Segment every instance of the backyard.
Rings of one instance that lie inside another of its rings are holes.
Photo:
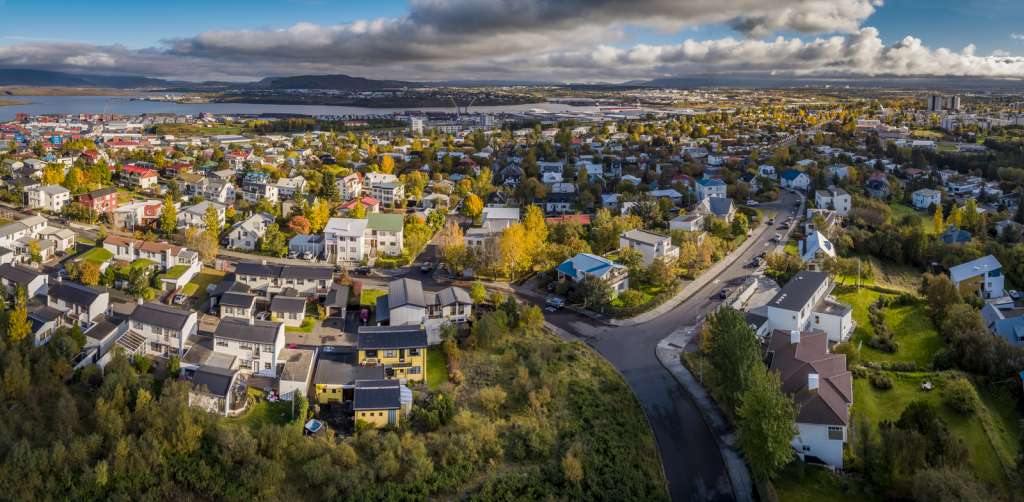
[[[898,351],[892,354],[868,346],[868,341],[875,336],[869,318],[868,308],[882,293],[863,288],[858,295],[856,286],[837,286],[833,293],[837,299],[850,303],[853,308],[852,318],[857,321],[857,326],[851,338],[852,342],[860,348],[862,358],[867,361],[882,362],[901,361],[914,361],[920,369],[931,363],[934,353],[945,346],[945,342],[938,334],[923,302],[915,300],[908,305],[891,305],[886,314],[887,325],[900,345]]]
[[[98,265],[107,261],[113,257],[113,253],[101,247],[95,247],[84,253],[78,258],[82,261]]]
[[[427,350],[427,366],[426,371],[427,383],[432,390],[437,390],[445,382],[449,381],[448,371],[443,352],[439,346]]]
[[[212,268],[203,268],[191,281],[184,286],[182,293],[197,298],[196,305],[201,304],[208,296],[207,289],[209,285],[219,283],[227,272],[216,270]]]
[[[241,416],[237,418],[228,418],[227,421],[242,424],[246,426],[251,430],[256,430],[267,424],[278,425],[285,425],[291,421],[293,405],[292,401],[279,401],[275,403],[266,401],[267,393],[261,390],[250,387],[248,391],[251,401],[248,410]],[[258,397],[265,400],[260,403],[255,402]]]

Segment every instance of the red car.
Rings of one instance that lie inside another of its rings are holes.
[[[369,311],[366,309],[364,309],[360,311],[360,321],[363,322],[367,322],[369,319]]]
[[[31,215],[35,215],[36,213],[35,211],[31,209],[27,209],[26,211],[25,209],[25,213]]]

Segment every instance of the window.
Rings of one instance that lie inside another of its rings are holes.
[[[254,345],[250,342],[239,342],[239,348],[245,350],[252,350]]]
[[[840,426],[828,426],[828,440],[842,441],[845,439],[844,428]]]
[[[804,452],[809,452],[811,451],[811,447],[807,445],[803,445],[802,449],[803,449]]]
[[[413,349],[409,349],[408,352],[409,356],[419,356],[420,354],[420,350],[422,349],[414,348]]]
[[[151,326],[151,332],[155,333],[159,335],[161,332],[161,328],[155,326]]]
[[[378,351],[376,350],[366,350],[365,353],[365,357],[368,358],[377,358]]]
[[[289,313],[289,319],[295,320],[296,318],[297,320],[297,314],[293,312],[291,313]]]
[[[392,358],[397,357],[397,351],[395,350],[385,350],[384,353],[384,358]]]
[[[236,309],[238,314],[241,315],[247,315],[246,313],[246,309],[242,308],[237,308],[239,309]]]
[[[371,412],[370,415],[370,417],[374,417],[375,416],[373,412]]]
[[[820,324],[820,316],[815,315],[815,324]]]
[[[220,338],[216,338],[215,341],[217,346],[228,347],[228,341],[225,339]]]
[[[133,321],[133,328],[136,329],[142,329],[142,325],[141,323],[137,321]]]
[[[267,370],[271,369],[271,363],[267,362],[265,363],[264,364],[264,369]]]
[[[408,374],[420,374],[421,372],[421,367],[419,366],[415,366],[413,367],[412,367],[408,370]]]
[[[239,360],[239,369],[248,369],[246,370],[252,369],[252,361],[248,360]]]
[[[366,415],[366,413],[364,412],[360,415],[363,417],[367,416]]]

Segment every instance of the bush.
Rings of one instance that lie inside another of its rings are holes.
[[[621,308],[610,305],[603,305],[604,313],[612,317],[621,319],[634,317],[647,312],[661,305],[676,295],[681,288],[682,283],[678,278],[674,278],[669,286],[663,291],[643,304],[632,308],[626,307]]]
[[[879,389],[890,389],[893,387],[894,383],[892,378],[884,376],[881,372],[876,372],[870,375],[870,381],[873,386]]]
[[[883,369],[890,371],[903,372],[916,372],[918,368],[915,361],[895,361],[888,363],[883,363],[882,365]]]
[[[643,303],[644,295],[641,291],[633,290],[627,290],[619,295],[619,299],[626,308],[633,308],[639,306]]]
[[[984,300],[978,296],[970,292],[966,292],[961,295],[965,303],[979,310],[984,308],[985,304]]]
[[[145,374],[149,372],[152,362],[148,357],[143,356],[139,356],[134,358],[134,366],[139,374]]]
[[[957,411],[964,414],[970,414],[977,410],[979,402],[978,396],[972,384],[966,379],[957,378],[949,382],[946,386],[944,392],[944,400],[947,405]]]
[[[847,367],[852,368],[858,365],[860,360],[860,350],[852,341],[848,341],[837,344],[833,347],[832,352],[836,354],[842,354],[846,356]]]
[[[861,366],[851,368],[852,378],[867,378],[869,374],[867,369]]]
[[[946,349],[941,349],[934,354],[932,361],[932,368],[936,371],[943,371],[953,369],[956,365],[955,358],[953,354]]]
[[[571,288],[571,282],[562,280],[564,281],[559,281],[555,288],[555,293],[560,296],[566,296],[569,292]]]
[[[308,327],[313,325],[314,321],[315,320],[311,317],[305,317],[301,323],[301,327]]]
[[[362,431],[368,427],[369,427],[370,423],[364,420],[358,419],[355,424],[355,429],[357,433]]]

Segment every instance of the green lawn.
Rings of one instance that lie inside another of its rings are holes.
[[[117,198],[118,204],[124,204],[131,203],[134,197],[131,193],[127,193],[119,192]]]
[[[862,288],[860,293],[852,286],[837,286],[833,293],[840,300],[850,303],[853,307],[852,317],[858,323],[851,340],[860,347],[862,358],[867,361],[883,362],[896,361],[915,361],[920,369],[930,363],[935,352],[944,347],[946,342],[938,335],[923,302],[917,302],[907,305],[890,306],[887,312],[887,323],[900,347],[896,353],[892,354],[869,347],[867,342],[875,335],[869,319],[868,306],[880,297],[880,293]]]
[[[177,265],[168,270],[164,276],[165,278],[170,279],[178,279],[188,271],[190,267],[186,265]]]
[[[306,327],[299,327],[285,326],[285,330],[289,332],[293,332],[312,333],[315,323],[313,323]]]
[[[107,261],[113,257],[113,253],[101,247],[96,247],[79,256],[80,260],[99,265]]]
[[[643,282],[641,284],[640,290],[644,295],[642,303],[645,303],[662,292],[667,288],[663,286],[659,287]],[[612,302],[612,305],[618,307],[623,308],[625,307],[617,296]]]
[[[75,239],[78,242],[90,245],[95,245],[95,241],[85,238],[76,236]]]
[[[131,263],[130,267],[125,267],[125,269],[135,269],[144,268],[158,263],[154,261],[147,259],[139,259]]]
[[[815,502],[824,501],[869,502],[877,499],[864,493],[861,480],[857,478],[841,477],[826,468],[807,464],[797,458],[783,469],[772,482],[779,500],[785,502]],[[844,484],[850,486],[848,490],[843,489]]]
[[[788,254],[792,254],[794,255],[798,254],[798,244],[797,240],[791,237],[787,242],[784,248],[784,253]]]
[[[427,353],[426,376],[429,387],[433,390],[437,390],[445,382],[449,381],[445,357],[440,347],[428,349]]]
[[[216,270],[211,268],[203,268],[191,281],[184,286],[182,293],[189,296],[193,296],[197,298],[197,305],[208,297],[207,288],[209,285],[218,283],[223,279],[225,272]]]
[[[256,430],[266,424],[284,425],[291,421],[293,404],[291,401],[280,401],[273,403],[266,401],[259,403],[253,401],[245,414],[237,418],[228,418],[227,422],[239,423],[249,427],[250,430]],[[266,397],[267,393],[255,388],[248,388],[248,392],[253,400],[258,396]]]
[[[0,218],[0,226],[6,225],[10,223],[12,223],[16,220],[13,220],[5,218]]]
[[[361,294],[360,305],[364,307],[375,307],[377,297],[387,294],[387,291],[379,290],[367,289],[363,289]]]
[[[942,389],[945,379],[943,375],[928,373],[890,373],[894,380],[894,388],[886,390],[879,390],[873,387],[867,379],[855,379],[853,383],[854,387],[854,404],[857,414],[858,421],[867,419],[876,431],[879,420],[897,420],[907,404],[915,400],[925,400],[933,405],[942,419],[947,423],[950,432],[965,443],[969,450],[969,457],[975,477],[980,483],[998,485],[1005,492],[1008,486],[1007,476],[983,427],[982,420],[978,414],[965,416],[947,407],[942,400]],[[937,387],[929,392],[922,391],[921,384],[925,381],[931,382]]]
[[[956,151],[958,147],[954,146],[938,146],[937,149],[939,151]]]

